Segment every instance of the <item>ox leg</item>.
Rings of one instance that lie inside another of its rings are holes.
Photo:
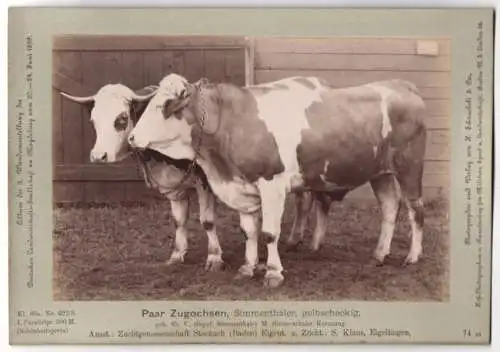
[[[310,214],[313,203],[314,198],[311,192],[297,192],[295,195],[295,211],[293,223],[291,231],[287,241],[288,246],[291,248],[296,248],[302,243],[305,231],[309,213]]]
[[[318,250],[326,232],[326,227],[328,214],[330,207],[331,203],[331,199],[327,194],[323,193],[316,193],[315,195],[316,205],[315,209],[316,213],[316,226],[314,231],[311,245],[311,249],[314,251]]]
[[[245,257],[245,263],[240,267],[238,275],[236,277],[237,279],[242,278],[246,278],[253,277],[255,269],[258,263],[258,233],[259,235],[258,222],[259,222],[258,213],[240,213],[240,225],[246,236]]]
[[[284,176],[280,177],[276,177],[271,181],[260,179],[258,183],[261,198],[262,210],[262,233],[267,244],[267,267],[264,279],[264,285],[268,287],[277,287],[283,282],[284,278],[282,272],[283,270],[278,249],[278,245],[281,231],[281,222],[285,204],[286,193],[286,182]]]
[[[214,222],[215,214],[215,197],[209,188],[198,184],[196,188],[198,197],[200,210],[200,220],[206,232],[208,240],[208,253],[205,268],[206,270],[217,271],[223,267],[222,252],[219,241]]]
[[[394,176],[387,174],[388,175],[383,175],[371,181],[371,185],[380,206],[382,214],[382,220],[381,231],[376,249],[375,248],[374,257],[380,265],[383,264],[385,258],[390,252],[390,248],[401,201],[401,196],[398,182]]]
[[[422,246],[424,219],[424,206],[422,198],[422,185],[423,171],[426,140],[426,130],[422,126],[415,134],[413,138],[402,148],[397,151],[394,157],[394,165],[396,169],[398,178],[408,211],[409,219],[411,227],[411,245],[409,253],[402,265],[417,263],[422,253]]]
[[[178,263],[182,263],[184,260],[184,255],[186,254],[188,247],[187,237],[188,233],[186,225],[188,218],[189,204],[189,200],[186,196],[185,198],[178,200],[171,200],[171,208],[172,212],[175,222],[176,226],[175,239],[175,246],[174,250],[171,255],[169,260],[167,261],[167,265],[170,265]]]
[[[408,209],[409,219],[411,227],[411,245],[409,253],[402,264],[404,265],[417,263],[422,252],[423,225],[424,223],[424,210],[423,201],[421,197],[416,199],[405,199],[405,202]]]

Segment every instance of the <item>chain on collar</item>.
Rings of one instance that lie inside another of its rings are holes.
[[[155,186],[153,183],[154,182],[153,178],[151,174],[151,170],[145,161],[143,153],[135,149],[132,149],[132,153],[134,160],[135,158],[138,173],[142,173],[141,177],[143,177],[148,188],[151,188]],[[138,117],[133,103],[130,104],[131,110],[131,120],[134,125],[137,123],[140,117]]]
[[[200,128],[202,132],[203,133],[207,135],[212,136],[216,134],[219,130],[221,125],[221,117],[220,106],[219,109],[219,115],[217,119],[217,125],[214,131],[210,132],[204,129],[205,122],[207,117],[207,112],[204,98],[202,92],[203,87],[203,83],[200,85],[195,87],[198,91],[201,114]],[[220,89],[218,84],[217,87],[217,93],[219,97],[221,94]]]

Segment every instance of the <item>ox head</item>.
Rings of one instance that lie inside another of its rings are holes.
[[[207,81],[203,79],[193,85],[189,84],[185,78],[176,74],[169,74],[160,82],[159,87],[155,95],[149,103],[137,124],[129,136],[129,143],[134,148],[143,149],[148,148],[153,149],[163,154],[176,159],[193,159],[195,154],[191,142],[191,126],[182,116],[184,108],[188,105],[191,95],[195,89],[196,85]]]
[[[146,87],[136,92],[121,84],[109,84],[102,87],[95,95],[84,97],[77,97],[69,95],[65,93],[60,93],[65,97],[73,101],[87,106],[90,110],[91,119],[96,133],[96,139],[95,144],[90,153],[90,161],[103,163],[108,162],[114,162],[122,160],[129,155],[129,147],[127,142],[127,138],[132,129],[134,124],[134,120],[138,118],[156,92],[157,87],[153,86]]]

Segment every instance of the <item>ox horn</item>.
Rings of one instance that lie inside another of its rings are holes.
[[[94,102],[94,95],[85,97],[78,97],[67,94],[63,92],[61,92],[61,95],[69,99],[78,103],[84,104]]]
[[[142,102],[150,100],[157,92],[157,89],[156,89],[152,91],[152,92],[145,95],[139,95],[135,93],[133,94],[132,99],[133,101],[138,102]]]

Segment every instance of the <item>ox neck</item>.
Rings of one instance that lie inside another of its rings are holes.
[[[188,159],[175,159],[165,155],[152,149],[149,148],[142,151],[136,151],[135,153],[137,160],[146,170],[146,177],[151,177],[150,173],[150,169],[153,164],[163,163],[169,166],[175,167],[177,169],[184,172],[189,172],[189,169],[192,163],[192,161]],[[195,164],[193,171],[197,178],[201,180],[203,185],[208,185],[208,181],[205,173],[199,165]],[[146,180],[147,182],[151,182],[153,180]]]
[[[189,159],[175,159],[165,155],[155,150],[147,148],[143,151],[139,151],[137,152],[142,161],[147,162],[155,161],[156,162],[163,162],[175,166],[180,169],[187,169],[191,162]]]

